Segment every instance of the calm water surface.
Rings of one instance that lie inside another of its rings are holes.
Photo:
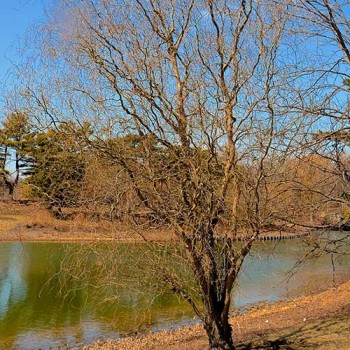
[[[140,246],[120,244],[114,246],[111,265],[104,269],[108,253],[91,257],[84,253],[85,246],[80,244],[38,243],[0,243],[0,349],[49,349],[88,343],[100,338],[115,338],[135,332],[151,329],[156,330],[196,322],[193,314],[187,305],[162,289],[145,288],[141,282],[144,270],[139,265],[135,272],[131,267],[147,258]],[[338,283],[350,277],[349,260],[343,260],[341,264],[337,264],[335,276],[329,257],[322,257],[303,266],[296,276],[287,283],[286,274],[295,263],[306,252],[300,241],[292,240],[279,242],[257,243],[254,251],[246,261],[235,290],[235,307],[243,308],[252,304],[264,301],[271,302],[329,286],[335,278]],[[74,277],[68,277],[61,271],[72,267]],[[134,278],[131,282],[125,277],[134,273]],[[104,252],[105,248],[101,246],[98,253]],[[99,284],[107,287],[103,289],[97,288]]]

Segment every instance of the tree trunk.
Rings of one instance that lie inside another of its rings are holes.
[[[8,179],[6,175],[3,176],[5,177],[3,177],[5,185],[8,191],[8,195],[13,199],[14,192],[15,186],[12,181]]]
[[[206,331],[209,341],[209,350],[235,350],[232,335],[232,330],[231,326],[228,322],[228,320],[224,323],[219,320],[209,320],[205,323],[204,327]]]

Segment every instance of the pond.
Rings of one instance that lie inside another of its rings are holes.
[[[87,244],[67,243],[0,243],[0,349],[48,349],[89,343],[99,338],[115,338],[150,329],[155,330],[193,323],[197,321],[188,305],[159,287],[155,290],[145,287],[141,280],[145,274],[142,267],[143,260],[147,259],[146,251],[141,245],[123,244],[91,246],[87,248]],[[271,302],[299,295],[331,285],[334,278],[338,283],[350,277],[349,260],[343,260],[341,264],[337,263],[335,275],[328,255],[306,263],[287,283],[287,273],[300,257],[305,254],[305,249],[299,239],[286,241],[257,243],[253,252],[246,260],[234,294],[234,307],[243,308],[259,302]],[[98,252],[97,259],[86,253],[85,250]],[[132,280],[124,279],[130,273],[136,274]],[[113,261],[109,266],[105,263],[108,256]],[[65,275],[64,270],[70,270],[70,276]],[[153,279],[157,278],[156,269]],[[106,288],[98,288],[100,284]],[[135,273],[132,266],[136,266]]]

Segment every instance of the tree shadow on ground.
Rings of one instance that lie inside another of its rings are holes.
[[[348,349],[350,336],[350,317],[344,317],[338,319],[320,320],[287,330],[270,333],[264,336],[249,342],[242,343],[237,346],[237,350],[255,350],[259,349],[266,350],[290,350],[313,349],[321,348],[324,349]]]

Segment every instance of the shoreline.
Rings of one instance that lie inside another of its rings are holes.
[[[141,228],[127,228],[123,223],[113,223],[107,220],[92,220],[79,214],[77,217],[64,220],[56,218],[38,203],[23,203],[7,201],[0,201],[0,242],[7,242],[74,242],[80,243],[87,242],[119,242],[123,243],[150,242],[174,242],[178,240],[172,231],[164,227],[145,230]],[[261,232],[255,241],[276,241],[288,239],[293,239],[304,238],[311,235],[310,230],[290,228],[287,227],[282,230],[272,228]],[[248,237],[239,232],[236,237],[231,237],[232,240],[239,242],[248,239]],[[228,230],[220,227],[218,235],[225,234]]]
[[[21,224],[16,226],[9,230],[0,230],[0,242],[36,242],[69,243],[117,242],[121,243],[160,242],[169,243],[178,241],[176,236],[162,229],[152,230],[148,230],[139,235],[131,230],[120,230],[113,234],[110,233],[91,231],[76,230],[62,231],[48,225],[43,227],[29,227],[25,224]],[[256,242],[277,241],[308,238],[312,236],[311,232],[306,233],[304,232],[293,234],[284,231],[278,232],[274,231],[268,235],[262,234],[256,238]],[[249,238],[238,237],[233,241],[242,242]]]
[[[345,333],[345,339],[350,339],[350,280],[334,288],[330,288],[318,293],[266,305],[252,307],[249,311],[231,318],[230,322],[233,327],[233,334],[239,349],[276,349],[280,347],[269,347],[263,344],[268,343],[272,339],[289,335],[291,344],[300,340],[293,337],[295,334],[305,342],[317,341],[317,334],[310,339],[305,339],[312,328],[320,329],[318,336],[323,339],[329,327],[321,328],[329,322],[334,325],[336,321],[345,323],[348,327],[341,326]],[[207,348],[207,341],[202,324],[185,326],[170,330],[165,330],[137,335],[114,340],[98,341],[92,344],[83,346],[75,349],[88,350],[128,350],[132,349],[139,350],[174,350],[178,349],[185,350],[199,350]],[[348,349],[348,347],[342,347],[342,341],[337,334],[333,334],[333,347],[320,347],[320,349]],[[318,347],[304,347],[315,349]],[[295,347],[288,347],[289,350]]]

